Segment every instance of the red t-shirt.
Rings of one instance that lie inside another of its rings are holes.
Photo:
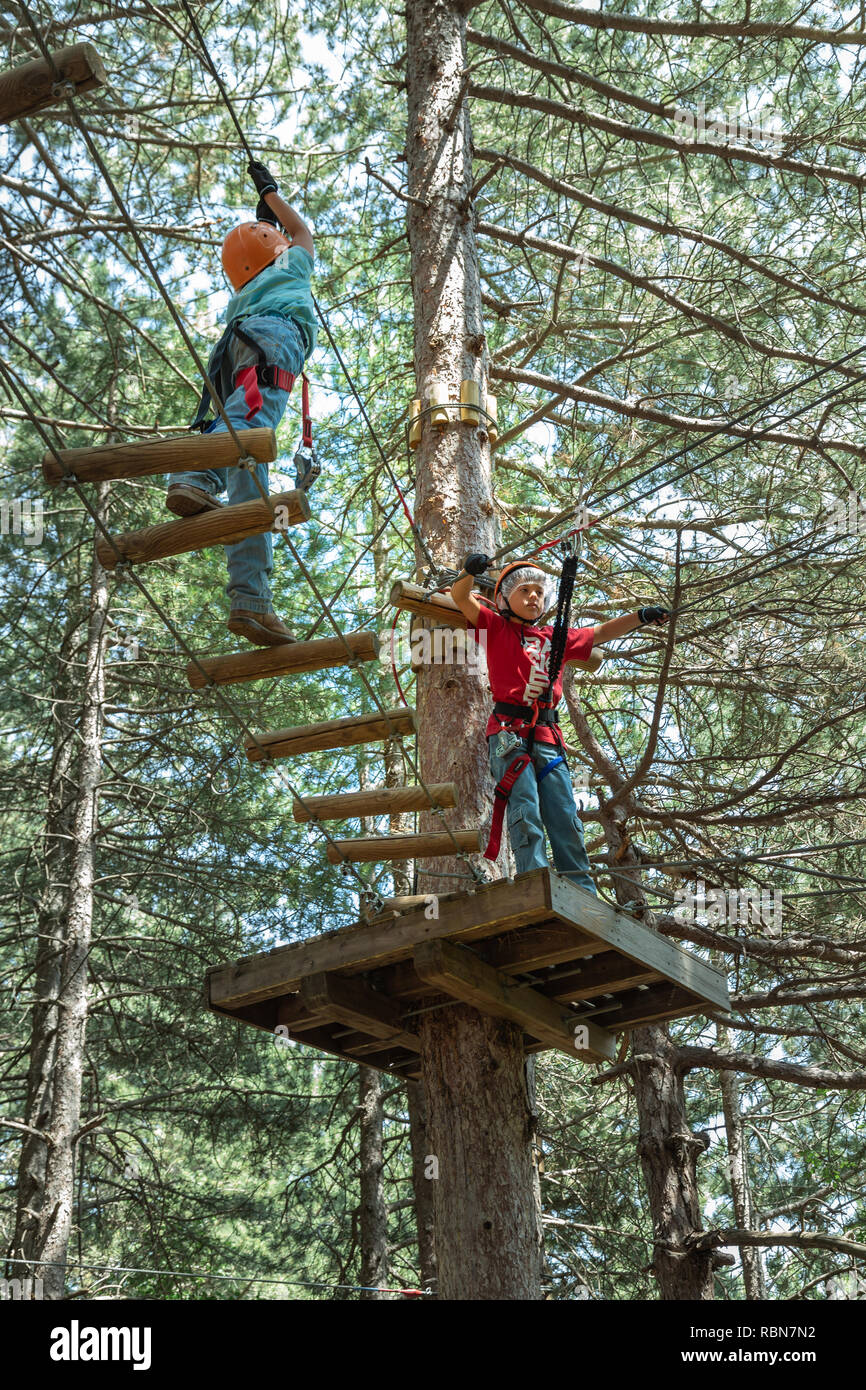
[[[527,706],[545,693],[549,677],[548,666],[552,625],[540,628],[512,623],[498,613],[482,606],[476,631],[486,631],[486,652],[489,682],[494,700]],[[587,659],[593,647],[594,628],[571,628],[568,632],[563,663]],[[538,743],[556,743],[553,727],[546,725],[536,725],[535,738]],[[508,722],[508,717],[491,714],[486,730],[486,736],[497,733]],[[553,688],[552,698],[554,704],[561,698],[562,676],[561,671]]]

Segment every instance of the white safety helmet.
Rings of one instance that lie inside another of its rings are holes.
[[[543,611],[547,610],[554,602],[556,591],[555,583],[544,571],[530,561],[516,561],[504,569],[497,580],[494,592],[494,599],[499,607],[500,596],[506,605],[510,594],[520,585],[541,581],[544,586]]]

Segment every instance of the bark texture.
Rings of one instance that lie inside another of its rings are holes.
[[[531,1117],[526,1095],[521,1030],[460,1004],[419,1016],[430,1154],[438,1163],[439,1178],[431,1179],[440,1297],[451,1299],[540,1299],[540,1234],[534,1200],[530,1143]],[[482,321],[480,280],[469,196],[472,182],[471,138],[466,100],[466,17],[464,7],[449,0],[409,0],[407,7],[408,179],[411,201],[408,214],[415,324],[416,394],[427,403],[433,381],[447,386],[449,399],[459,400],[460,381],[470,377],[486,391],[488,356]],[[437,431],[426,419],[416,457],[416,519],[429,551],[438,565],[457,566],[469,549],[492,551],[496,545],[489,445],[484,430],[459,421]],[[453,780],[459,789],[459,812],[449,823],[474,829],[489,817],[485,728],[488,707],[486,683],[464,666],[425,667],[418,676],[419,764],[424,781]],[[464,861],[448,859],[419,864],[418,892],[452,891],[471,882],[446,876],[467,873]],[[439,828],[437,817],[422,816],[422,828]]]
[[[54,1262],[27,1272],[43,1277],[46,1299],[63,1298],[67,1252],[73,1221],[76,1147],[80,1124],[95,869],[94,846],[101,765],[105,674],[104,651],[109,598],[107,576],[94,555],[85,643],[71,652],[67,680],[78,687],[78,699],[55,704],[56,737],[45,838],[46,887],[39,924],[26,1117],[36,1134],[25,1135],[19,1165],[18,1202],[12,1256]],[[103,483],[97,494],[97,509],[103,512],[109,487]]]
[[[738,1077],[734,1071],[720,1070],[719,1075],[728,1148],[728,1167],[736,1227],[747,1231],[753,1228],[753,1210],[748,1165],[748,1154],[740,1106]],[[746,1299],[759,1301],[766,1298],[761,1249],[751,1246],[743,1246],[740,1250]],[[726,1051],[730,1046],[730,1036],[728,1030],[720,1026],[716,1028],[719,1051]]]
[[[366,1289],[361,1295],[361,1300],[374,1301],[387,1300],[391,1295],[372,1291],[389,1283],[389,1263],[387,1209],[384,1196],[383,1087],[381,1073],[363,1065],[359,1070],[360,1156],[360,1227],[361,1257],[360,1282]]]

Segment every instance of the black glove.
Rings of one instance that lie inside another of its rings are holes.
[[[263,197],[260,197],[255,212],[255,217],[256,221],[269,223],[275,226],[280,225],[277,216],[270,208]]]
[[[268,168],[261,161],[251,160],[248,166],[248,171],[255,185],[257,192],[261,195],[267,192],[278,192],[278,184]]]
[[[665,622],[670,616],[671,611],[659,606],[645,606],[638,610],[638,616],[642,625],[652,623],[659,625]]]
[[[482,553],[470,553],[466,558],[463,565],[464,571],[476,578],[485,572],[488,568],[491,562],[490,557]]]

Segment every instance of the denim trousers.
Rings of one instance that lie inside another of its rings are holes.
[[[575,803],[570,774],[564,760],[538,780],[544,768],[561,756],[561,749],[554,744],[534,743],[531,764],[527,764],[514,783],[507,804],[507,826],[517,872],[522,873],[548,866],[544,834],[545,828],[549,837],[556,871],[597,896],[584,843],[583,825]],[[496,783],[500,781],[515,757],[528,749],[526,739],[503,755],[497,752],[497,735],[488,739],[490,769]]]
[[[232,610],[243,609],[261,613],[272,612],[272,595],[269,581],[273,568],[273,533],[266,532],[225,547],[229,581],[226,589]],[[255,315],[242,320],[242,329],[263,348],[267,362],[298,376],[303,371],[305,345],[299,329],[291,319],[275,315]],[[231,467],[171,475],[170,482],[195,486],[215,496],[226,491],[229,505],[262,499],[251,469]],[[262,407],[251,419],[247,419],[248,408],[243,387],[238,386],[224,403],[226,413],[236,429],[268,427],[276,430],[286,410],[289,392],[261,384]],[[255,351],[233,335],[229,349],[234,374],[257,361]],[[254,471],[264,489],[268,492],[268,464],[258,463]],[[226,425],[219,417],[205,433],[226,432]]]

